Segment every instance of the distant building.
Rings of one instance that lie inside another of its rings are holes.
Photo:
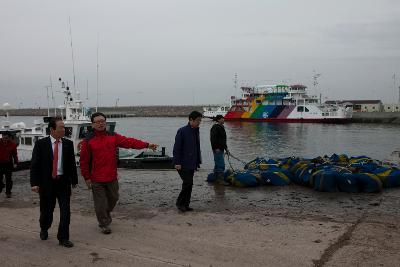
[[[380,112],[384,111],[384,106],[381,100],[333,100],[332,100],[324,102],[327,104],[345,104],[348,106],[352,106],[354,112]]]

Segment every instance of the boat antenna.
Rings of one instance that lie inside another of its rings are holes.
[[[393,79],[393,87],[395,91],[396,89],[396,73],[394,73],[392,77]],[[399,89],[399,97],[398,101],[400,104],[400,86]]]
[[[50,85],[52,97],[52,99],[54,110],[54,116],[57,116],[56,105],[55,103],[55,99],[53,91],[54,91],[53,89],[52,82],[52,78],[50,74]]]
[[[314,71],[313,69],[313,74],[312,79],[313,77],[313,82],[314,92],[317,92],[317,85],[319,84],[317,79],[323,74],[319,73],[316,73],[315,69]],[[322,95],[320,92],[320,105],[321,103],[321,99]]]
[[[96,73],[96,112],[98,111],[99,99],[99,32],[97,35],[97,54]]]
[[[237,80],[238,76],[237,73],[235,73],[234,78],[234,82],[235,96],[237,95],[237,87],[238,81]]]
[[[71,20],[69,16],[69,25],[70,41],[71,48],[72,62],[73,79],[73,83],[75,95],[76,97],[76,84],[75,69],[74,64],[75,66],[74,59],[73,45],[72,38],[72,33]]]
[[[45,86],[47,95],[47,109],[48,113],[47,111],[47,116],[50,117],[50,109],[49,94],[49,90],[50,86]]]
[[[51,96],[54,108],[55,108],[54,111],[54,116],[56,116],[56,112],[55,103],[54,93],[52,89],[51,92]]]
[[[86,91],[87,95],[86,96],[86,101],[88,101],[89,97],[88,83],[88,79],[86,79]]]

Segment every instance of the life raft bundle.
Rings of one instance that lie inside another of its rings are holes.
[[[350,157],[344,154],[340,155],[334,154],[329,157],[327,156],[310,159],[292,157],[276,159],[257,158],[245,164],[244,170],[227,170],[224,174],[224,180],[231,185],[237,187],[252,187],[264,185],[269,185],[284,186],[293,183],[314,188],[315,190],[323,192],[347,192],[351,193],[364,192],[370,193],[379,192],[384,188],[396,187],[400,186],[400,167],[392,164],[389,165],[365,156]],[[207,177],[208,182],[215,182],[216,178],[212,172]]]

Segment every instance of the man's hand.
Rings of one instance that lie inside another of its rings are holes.
[[[85,180],[87,186],[89,190],[93,187],[92,186],[91,180],[87,179],[89,180]]]
[[[181,170],[182,168],[182,166],[180,165],[175,165],[175,169],[177,170]]]
[[[36,193],[39,193],[39,186],[32,186],[31,188],[31,192],[32,191]]]
[[[150,144],[149,143],[148,148],[153,150],[154,151],[157,149],[158,145],[156,144]]]
[[[72,188],[74,188],[74,190],[77,186],[77,184],[72,184]]]
[[[13,164],[13,168],[16,169],[17,168],[17,164],[15,164],[17,163]]]
[[[230,155],[230,151],[227,149],[225,150],[227,155]]]
[[[219,153],[220,151],[220,149],[215,149],[214,151],[215,153]]]

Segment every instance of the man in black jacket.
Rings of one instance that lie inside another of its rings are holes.
[[[176,169],[182,180],[182,188],[176,202],[177,209],[182,212],[193,211],[193,208],[189,207],[190,203],[193,184],[193,179],[194,173],[200,167],[201,161],[201,154],[200,145],[199,128],[202,118],[202,114],[197,111],[192,111],[189,115],[189,121],[187,125],[180,128],[177,132],[173,149],[173,162]]]
[[[32,155],[30,174],[31,191],[39,193],[40,199],[40,226],[41,230],[40,235],[41,240],[47,240],[48,236],[48,230],[51,226],[53,219],[53,213],[57,198],[60,210],[60,220],[57,237],[61,246],[68,247],[73,247],[73,243],[69,239],[70,209],[71,184],[74,189],[78,183],[73,142],[64,138],[65,132],[64,123],[61,118],[51,118],[49,122],[50,136],[36,141]]]
[[[214,119],[215,123],[212,127],[210,131],[210,139],[214,157],[214,174],[218,182],[225,185],[224,178],[225,163],[224,160],[224,151],[229,152],[227,146],[227,138],[224,126],[224,117],[221,115],[217,115]]]

